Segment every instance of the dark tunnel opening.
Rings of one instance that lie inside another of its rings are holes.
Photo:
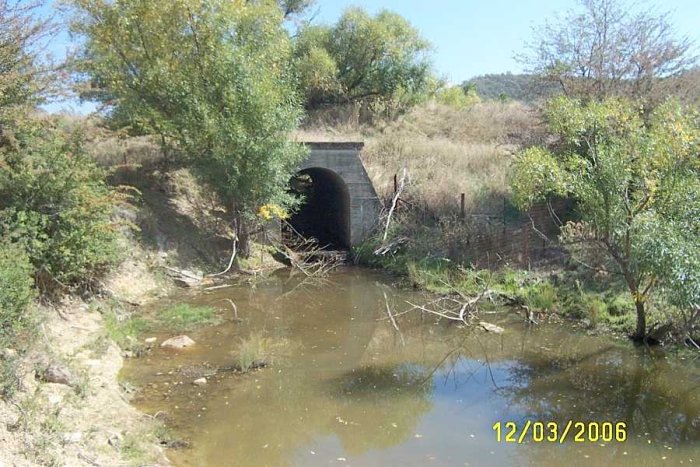
[[[350,197],[348,189],[342,178],[333,171],[322,168],[309,168],[298,172],[290,181],[290,191],[305,198],[303,203],[291,218],[289,223],[294,230],[306,238],[313,238],[317,240],[320,247],[335,249],[350,249]]]

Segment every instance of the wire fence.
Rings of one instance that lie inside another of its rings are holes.
[[[511,204],[505,196],[490,199],[487,204],[491,208],[484,211],[474,212],[467,209],[464,192],[455,199],[454,205],[441,208],[439,216],[429,208],[416,209],[416,221],[424,225],[437,224],[441,230],[440,236],[445,255],[450,259],[482,268],[495,268],[507,264],[528,268],[536,264],[559,261],[566,256],[558,241],[560,228],[564,221],[571,217],[572,206],[570,201],[561,199],[538,203],[526,211],[521,211]],[[408,198],[399,203],[399,210],[417,207]]]
[[[516,211],[504,197],[503,208],[498,212],[467,214],[462,208],[458,219],[469,226],[466,238],[465,252],[470,262],[480,267],[494,267],[505,263],[514,264],[528,268],[535,264],[561,259],[565,255],[557,240],[562,220],[566,218],[570,210],[569,203],[563,200],[536,204],[524,212]]]

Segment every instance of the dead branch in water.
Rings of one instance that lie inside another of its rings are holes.
[[[455,321],[467,325],[476,315],[478,303],[485,299],[492,300],[491,294],[494,292],[490,289],[490,281],[485,282],[480,293],[474,296],[468,296],[459,289],[444,281],[441,282],[454,293],[446,295],[443,295],[424,305],[419,305],[406,301],[412,308],[401,313],[405,313],[416,310],[437,316],[451,321]]]
[[[417,310],[443,318],[451,321],[455,321],[467,325],[469,321],[473,318],[476,310],[474,306],[479,299],[467,302],[462,302],[452,297],[444,296],[424,306],[415,304],[409,301],[405,302],[412,306],[406,312]]]
[[[391,321],[392,325],[399,335],[403,346],[405,346],[405,341],[403,335],[400,330],[392,314],[391,309],[389,305],[389,301],[385,290],[382,290],[383,295],[385,304],[385,308],[388,316]]]

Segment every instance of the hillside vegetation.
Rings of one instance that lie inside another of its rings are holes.
[[[470,88],[475,89],[477,94],[483,99],[490,100],[514,100],[530,104],[545,100],[560,90],[558,87],[542,81],[537,75],[527,74],[499,73],[501,74],[488,74],[475,77],[465,81],[462,85],[465,89]]]
[[[422,209],[438,214],[457,213],[460,193],[465,193],[468,212],[488,210],[493,197],[503,197],[508,193],[507,172],[512,156],[520,148],[542,140],[544,135],[538,111],[521,103],[483,102],[464,109],[429,102],[414,108],[394,121],[363,125],[350,115],[343,120],[329,118],[327,114],[316,113],[305,122],[295,137],[301,141],[326,141],[359,140],[366,144],[361,156],[368,173],[380,195],[386,200],[392,194],[394,174],[400,176],[402,169],[406,168],[411,178],[408,197]]]

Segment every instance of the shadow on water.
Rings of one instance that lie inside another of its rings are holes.
[[[489,334],[474,327],[458,328],[413,313],[400,317],[400,337],[386,318],[386,304],[397,311],[426,298],[417,293],[386,287],[391,279],[374,272],[349,269],[317,284],[281,274],[253,287],[233,287],[187,298],[189,302],[229,309],[226,300],[236,302],[239,319],[190,334],[199,344],[185,352],[166,352],[157,348],[151,356],[129,362],[123,376],[143,388],[133,403],[148,413],[165,412],[174,432],[192,442],[192,449],[168,452],[175,465],[445,465],[559,465],[565,460],[572,465],[656,465],[662,460],[691,463],[700,461],[700,369],[697,363],[670,362],[663,354],[637,349],[623,342],[573,333],[555,324],[528,328],[519,317],[506,313],[487,318],[506,328],[504,335]],[[496,421],[524,423],[527,419],[564,424],[568,421],[626,421],[630,438],[624,443],[497,443],[491,427]],[[236,343],[254,333],[289,343],[286,351],[268,368],[245,375],[216,374],[205,387],[194,387],[178,369],[191,365],[222,366],[236,356]]]

